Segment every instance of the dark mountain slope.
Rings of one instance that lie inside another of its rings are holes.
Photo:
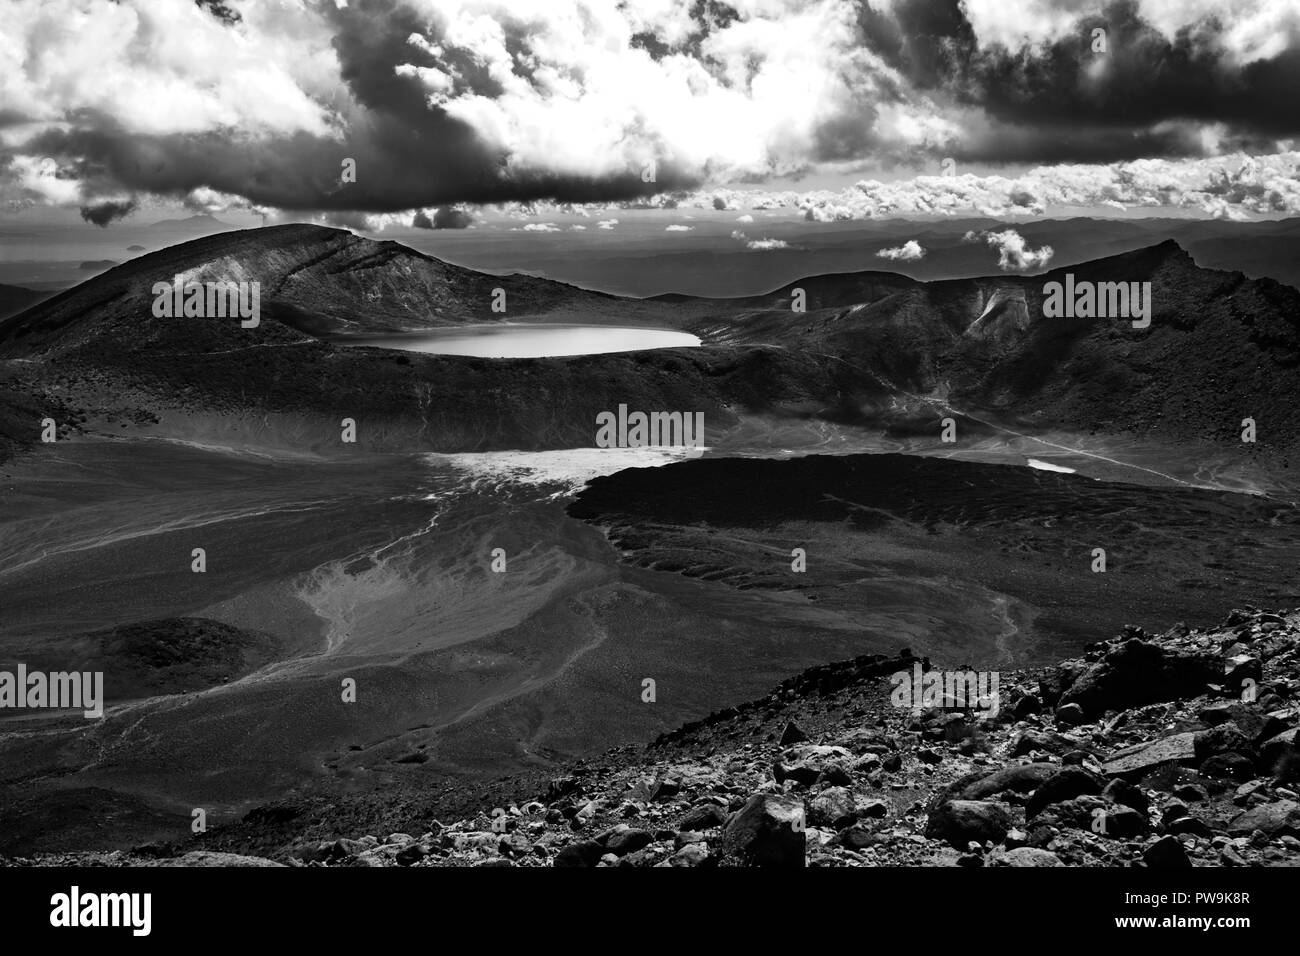
[[[1267,279],[1249,280],[1240,274],[1199,268],[1174,242],[1166,242],[1154,247],[1053,272],[1034,280],[1020,280],[1030,320],[1028,332],[1008,348],[989,348],[985,342],[962,342],[948,371],[955,396],[981,406],[1101,430],[1155,431],[1175,437],[1238,441],[1242,418],[1253,417],[1259,424],[1262,441],[1288,446],[1300,438],[1300,416],[1293,399],[1300,382],[1300,292]],[[1079,282],[1151,282],[1152,311],[1150,328],[1136,329],[1125,319],[1043,318],[1043,286],[1048,281],[1064,281],[1067,271]]]
[[[602,307],[616,299],[559,283],[522,276],[491,276],[450,265],[392,242],[376,242],[345,231],[309,225],[288,225],[215,234],[139,257],[0,325],[0,348],[5,353],[45,351],[86,342],[89,338],[128,334],[162,344],[181,327],[189,346],[200,344],[189,340],[194,323],[152,319],[153,284],[181,275],[185,281],[258,281],[263,322],[317,335],[427,328],[467,322],[498,322],[557,310]],[[297,337],[275,328],[259,330],[259,336],[287,342]],[[492,312],[494,288],[506,291],[506,313]],[[239,333],[225,325],[218,327],[225,338]]]
[[[687,326],[734,343],[779,342],[791,348],[836,355],[898,389],[918,394],[943,393],[956,405],[995,412],[1044,426],[1156,433],[1180,439],[1238,440],[1242,418],[1253,417],[1260,425],[1260,445],[1288,446],[1300,439],[1300,412],[1292,398],[1300,384],[1300,291],[1271,280],[1200,268],[1175,242],[1167,241],[1152,247],[1052,271],[1037,277],[1005,276],[932,282],[864,283],[856,276],[824,276],[798,281],[774,294],[775,309],[739,312],[730,324],[720,310]],[[1069,272],[1077,283],[1151,283],[1151,325],[1135,329],[1129,317],[1076,318],[1044,317],[1045,284],[1064,282]],[[819,283],[818,301],[844,303],[863,293],[864,300],[795,314],[789,311],[790,288]]]
[[[9,285],[0,285],[0,319],[16,314],[49,297],[51,293],[44,291]]]

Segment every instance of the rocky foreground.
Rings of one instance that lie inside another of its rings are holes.
[[[906,652],[897,657],[871,656],[817,667],[785,682],[764,698],[721,711],[665,735],[644,749],[624,748],[570,766],[539,794],[456,821],[430,821],[424,834],[365,835],[296,845],[276,854],[290,865],[309,866],[1264,866],[1300,864],[1300,611],[1271,613],[1236,609],[1220,626],[1197,631],[1182,625],[1156,636],[1134,627],[1051,669],[1000,673],[997,712],[948,705],[916,711],[898,704],[890,674],[930,665]],[[190,853],[148,863],[245,866],[269,860],[188,849]],[[122,864],[147,861],[136,853],[117,853],[8,862]]]

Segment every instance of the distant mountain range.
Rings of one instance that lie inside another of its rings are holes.
[[[1053,250],[1049,268],[1093,260],[1144,248],[1172,238],[1202,266],[1239,271],[1250,277],[1268,277],[1300,288],[1300,219],[1246,223],[1221,220],[1064,218],[1010,221],[989,218],[913,220],[895,219],[817,224],[757,215],[751,224],[702,216],[693,222],[695,230],[667,240],[640,227],[628,220],[613,229],[562,233],[541,244],[531,234],[517,238],[502,234],[485,243],[480,230],[444,230],[403,238],[417,248],[479,269],[520,269],[574,283],[630,295],[653,295],[667,292],[726,297],[751,294],[809,274],[883,268],[924,280],[981,276],[997,270],[997,253],[983,241],[967,241],[967,234],[1016,230],[1035,251],[1047,245]],[[897,248],[914,239],[927,253],[920,260],[890,260],[876,256],[881,249]],[[786,246],[757,252],[729,236],[736,230],[749,240],[774,238]]]
[[[198,214],[183,218],[162,220],[150,224],[147,228],[152,229],[166,229],[170,230],[181,229],[191,229],[197,231],[207,231],[215,229],[234,229],[235,227],[209,214]]]
[[[1008,275],[924,282],[888,271],[807,277],[763,295],[721,300],[671,296],[650,300],[623,299],[533,277],[488,275],[449,264],[399,245],[318,226],[290,225],[215,234],[133,259],[0,323],[0,358],[8,360],[13,390],[73,428],[132,426],[194,435],[197,415],[219,416],[227,433],[290,418],[309,434],[334,436],[339,418],[365,414],[370,447],[442,450],[568,447],[590,444],[594,415],[615,407],[703,410],[716,428],[745,411],[783,413],[899,428],[935,428],[942,403],[1004,415],[1032,427],[1055,427],[1234,442],[1246,416],[1258,420],[1260,448],[1284,449],[1300,438],[1300,412],[1292,399],[1300,386],[1300,292],[1274,281],[1202,268],[1173,240],[1032,277]],[[543,360],[490,360],[344,347],[341,336],[503,321],[547,321],[682,328],[701,336],[705,347]],[[261,286],[261,325],[244,330],[235,319],[154,318],[151,287],[180,273],[193,280],[257,280]],[[1043,285],[1069,273],[1082,282],[1151,282],[1151,327],[1138,330],[1126,319],[1043,318]],[[35,427],[4,428],[12,441],[31,441]],[[807,312],[793,312],[793,287],[803,288]],[[495,289],[505,292],[506,313],[493,311]]]

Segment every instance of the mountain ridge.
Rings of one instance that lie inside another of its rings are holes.
[[[1158,435],[1173,440],[1233,441],[1247,416],[1260,422],[1260,448],[1281,456],[1300,439],[1300,411],[1289,398],[1300,386],[1300,293],[1277,282],[1199,267],[1175,240],[1033,276],[1003,275],[924,282],[878,270],[806,278],[806,312],[793,311],[793,286],[739,300],[623,298],[534,277],[478,273],[401,246],[315,225],[284,225],[210,235],[129,261],[0,323],[0,359],[6,366],[11,407],[47,406],[68,434],[143,427],[153,434],[262,441],[249,421],[275,415],[285,431],[309,433],[316,448],[338,447],[332,420],[366,414],[371,422],[360,448],[399,450],[574,447],[589,444],[595,413],[619,406],[703,410],[716,431],[748,413],[796,414],[876,427],[905,404],[942,392],[955,404],[1037,427]],[[678,328],[699,335],[703,347],[549,359],[489,360],[344,346],[347,336],[506,321]],[[150,312],[152,284],[178,274],[197,281],[238,280],[262,282],[262,322],[253,330],[228,319],[155,319]],[[1152,281],[1152,325],[1134,330],[1126,319],[1045,318],[1042,286],[1068,273],[1080,281]],[[11,450],[34,441],[35,427],[0,414],[0,432]],[[942,405],[919,411],[937,425]],[[550,397],[551,408],[537,406],[537,390]],[[507,311],[492,311],[499,289]]]

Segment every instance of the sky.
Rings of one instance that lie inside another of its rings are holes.
[[[620,210],[678,208],[742,214],[778,210],[811,222],[942,216],[1169,215],[1246,220],[1297,215],[1300,198],[1300,0],[691,0],[0,0],[0,217],[105,227],[186,210],[264,222],[307,219],[356,228],[469,228],[500,217],[522,220],[574,216],[608,223]]]

